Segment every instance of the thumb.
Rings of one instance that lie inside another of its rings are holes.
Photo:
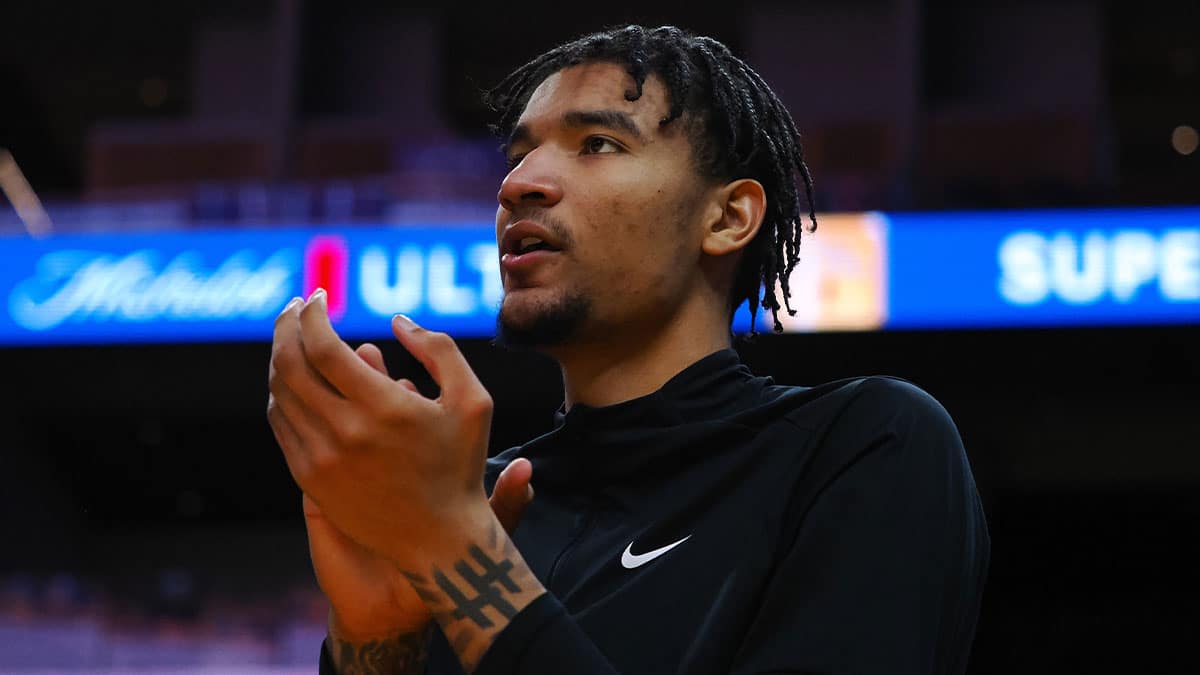
[[[533,498],[533,489],[531,484],[532,472],[532,465],[527,459],[519,458],[509,464],[498,477],[489,501],[494,513],[507,533],[511,535],[515,530],[526,508]]]
[[[332,524],[325,516],[319,505],[305,492],[302,499],[304,516],[309,537],[310,552],[317,553],[315,549],[323,540],[331,540],[344,547],[360,549],[360,545]]]

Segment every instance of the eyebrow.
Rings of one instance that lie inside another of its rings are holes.
[[[574,128],[595,126],[626,132],[640,142],[644,142],[645,138],[632,117],[625,112],[614,110],[595,110],[591,111],[569,111],[563,115],[562,125],[566,128]]]
[[[600,127],[627,133],[640,142],[645,143],[645,136],[638,127],[632,116],[624,112],[616,110],[573,110],[563,114],[561,121],[561,126],[566,129],[577,129],[585,127]],[[514,127],[503,147],[506,153],[514,144],[531,140],[532,133],[528,125],[522,123]]]

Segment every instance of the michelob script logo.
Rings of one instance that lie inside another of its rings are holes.
[[[205,268],[197,251],[184,251],[162,264],[160,252],[144,249],[121,255],[75,250],[49,252],[38,260],[34,276],[17,284],[9,298],[10,313],[16,323],[29,330],[47,331],[67,322],[115,322],[142,323],[158,321],[200,321],[267,318],[276,312],[290,296],[295,260],[294,252],[280,251],[260,262],[250,250],[235,251],[215,268]]]

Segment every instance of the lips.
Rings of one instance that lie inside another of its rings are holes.
[[[549,260],[558,255],[558,251],[547,249],[536,249],[521,253],[506,253],[501,256],[500,263],[503,272],[521,275],[530,271],[538,264]]]
[[[505,272],[520,274],[526,272],[539,263],[549,259],[562,250],[561,243],[550,230],[531,220],[521,220],[505,228],[499,246],[501,253],[500,265]]]
[[[561,250],[561,244],[548,229],[531,220],[521,220],[505,228],[501,239],[499,249],[503,255],[520,255],[527,254],[531,251],[543,250],[556,251]]]

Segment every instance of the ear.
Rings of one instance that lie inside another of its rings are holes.
[[[702,251],[709,256],[723,256],[738,252],[749,244],[758,232],[765,214],[766,204],[765,190],[758,181],[751,179],[738,179],[727,184],[717,191],[709,229],[702,243]]]

